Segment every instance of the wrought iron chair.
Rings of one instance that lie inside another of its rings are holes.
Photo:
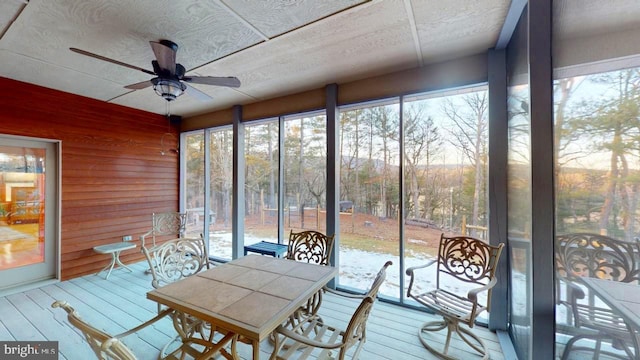
[[[165,317],[172,314],[173,310],[167,309],[163,311],[153,318],[139,325],[132,329],[117,335],[112,335],[100,330],[81,319],[77,311],[70,305],[66,302],[57,300],[52,305],[53,308],[63,308],[68,314],[68,319],[69,323],[81,331],[93,351],[98,359],[133,360],[138,359],[133,351],[124,344],[120,339],[137,332]],[[188,337],[182,339],[182,344],[168,355],[159,357],[159,359],[175,360],[188,358],[201,359],[207,359],[212,357],[221,350],[227,343],[233,339],[233,334],[228,334],[215,344],[204,340],[200,338]]]
[[[185,236],[186,229],[187,215],[186,213],[174,212],[164,212],[160,213],[152,213],[152,229],[140,236],[141,246],[142,251],[147,247],[152,247],[156,246],[156,237],[174,238],[177,237],[181,238]],[[148,274],[152,271],[148,269],[144,272]],[[147,239],[150,239],[151,244],[147,244]],[[154,266],[152,263],[150,266]]]
[[[285,258],[291,260],[316,264],[321,265],[329,265],[329,260],[333,249],[334,235],[329,236],[317,231],[310,231],[294,232],[290,231],[287,254]],[[309,317],[316,314],[321,304],[323,291],[319,291],[307,301],[307,304],[302,306],[297,314],[298,316]]]
[[[201,237],[196,237],[192,238],[178,238],[166,241],[158,245],[151,247],[143,247],[142,250],[150,266],[152,277],[152,287],[158,288],[181,279],[195,274],[211,267],[211,262],[209,258],[205,240]]]
[[[594,352],[594,358],[599,358],[601,353],[613,357],[624,359],[640,357],[637,337],[639,329],[632,329],[618,313],[607,307],[596,305],[594,295],[588,292],[588,289],[579,284],[579,277],[588,277],[640,284],[640,241],[628,242],[601,235],[585,233],[558,235],[555,242],[556,278],[556,293],[559,299],[558,303],[567,306],[572,315],[574,326],[579,332],[569,340],[565,346],[562,359],[567,359],[572,350],[589,350]],[[602,340],[609,340],[615,349],[622,350],[625,354],[619,354],[601,349]],[[575,346],[575,343],[582,339],[590,339],[596,342],[594,347]],[[561,290],[562,285],[566,286],[566,298]]]
[[[165,212],[161,213],[152,213],[152,228],[146,233],[140,236],[141,244],[142,247],[149,246],[156,246],[156,237],[162,236],[177,237],[181,238],[185,236],[187,216],[187,213],[173,212]],[[146,241],[149,237],[151,241],[151,244],[147,246]]]
[[[496,267],[504,245],[492,246],[481,240],[466,236],[446,237],[442,233],[437,258],[423,265],[409,268],[405,272],[411,278],[406,295],[443,317],[442,321],[427,322],[422,325],[418,333],[421,342],[429,351],[444,359],[456,359],[448,354],[452,334],[456,333],[461,339],[481,355],[483,359],[488,359],[489,354],[486,346],[480,338],[468,329],[461,327],[460,323],[466,324],[469,328],[473,327],[477,316],[489,308],[491,291],[497,282],[495,275]],[[436,288],[425,292],[418,288],[416,281],[416,270],[428,267],[435,264]],[[446,328],[447,334],[443,350],[436,349],[425,336],[427,332],[439,331]],[[466,293],[451,290],[445,284],[460,282],[475,286]],[[483,292],[487,293],[487,304],[481,304],[478,299],[478,295]]]
[[[338,351],[338,359],[343,360],[351,348],[357,344],[351,358],[356,360],[366,340],[366,323],[379,290],[386,277],[386,270],[393,262],[387,261],[377,274],[368,292],[363,295],[347,295],[349,298],[362,299],[352,316],[347,327],[343,330],[327,324],[317,315],[305,318],[303,322],[295,322],[293,329],[286,324],[281,325],[273,332],[274,348],[270,360],[281,360],[293,357],[297,359],[305,359],[311,357],[319,359],[334,359],[331,351]]]
[[[334,235],[329,236],[317,231],[310,231],[294,232],[291,229],[289,237],[288,248],[286,258],[292,260],[322,265],[329,265],[329,259],[333,249]]]
[[[143,252],[149,264],[153,279],[152,286],[158,288],[210,268],[211,264],[203,237],[195,238],[179,238],[166,241],[153,247],[143,247]],[[171,314],[175,327],[179,333],[177,337],[166,345],[166,350],[175,342],[187,338],[199,337],[211,343],[217,330],[208,323],[180,311],[175,311]],[[162,312],[162,306],[158,303],[158,313]],[[222,354],[228,356],[227,352],[222,348]],[[232,346],[235,346],[237,339],[234,338]]]

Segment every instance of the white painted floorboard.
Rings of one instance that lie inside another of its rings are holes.
[[[145,275],[146,263],[131,264],[132,273],[116,268],[107,281],[101,276],[90,275],[6,296],[0,298],[0,340],[40,341],[44,340],[59,341],[59,359],[78,360],[88,360],[96,358],[81,334],[67,322],[66,312],[61,309],[52,309],[51,304],[56,300],[64,300],[70,303],[86,321],[111,334],[121,333],[155,316],[157,312],[157,303],[146,299],[146,292],[152,289],[150,275]],[[367,341],[360,356],[360,360],[415,360],[436,358],[423,347],[417,336],[417,329],[423,322],[437,318],[426,313],[378,301],[374,306],[367,327]],[[171,321],[167,318],[123,340],[141,360],[156,359],[161,348],[176,334]],[[345,327],[358,303],[326,293],[320,313],[325,322]],[[481,327],[473,328],[484,339],[491,352],[491,359],[504,359],[495,333]],[[459,341],[453,339],[451,354],[465,360],[479,357]],[[266,340],[261,346],[261,359],[268,359],[272,348]],[[251,348],[245,345],[239,345],[241,356],[246,359],[251,357]],[[434,338],[435,343],[444,341],[444,334]]]

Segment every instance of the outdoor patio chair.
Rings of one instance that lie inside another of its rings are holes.
[[[205,240],[201,237],[195,237],[193,238],[179,238],[168,240],[158,245],[151,247],[143,247],[142,250],[151,268],[152,280],[152,287],[158,288],[168,284],[210,268],[213,264],[209,258]]]
[[[290,231],[287,253],[285,258],[291,260],[321,265],[329,265],[330,257],[333,249],[334,235],[328,236],[320,232],[311,230],[310,231],[294,232]],[[297,314],[298,316],[309,317],[316,314],[321,304],[323,291],[319,291],[310,298],[305,305],[302,306]]]
[[[158,288],[210,268],[211,264],[205,244],[205,240],[201,237],[195,238],[178,238],[169,240],[150,248],[143,247],[143,252],[150,266],[152,277],[152,287]],[[172,343],[181,339],[199,336],[206,341],[212,342],[216,329],[209,324],[188,314],[176,310],[171,314],[175,326],[179,333],[177,337],[166,345],[165,349],[169,348]],[[162,306],[158,303],[158,312],[162,313]],[[232,346],[235,346],[235,338]]]
[[[156,245],[156,237],[163,236],[174,237],[185,237],[187,214],[178,212],[164,212],[160,213],[152,213],[152,228],[146,233],[140,236],[141,244],[142,247],[151,246],[151,247]],[[151,240],[151,244],[146,243],[149,238]]]
[[[317,231],[309,230],[311,231],[294,232],[291,229],[289,237],[288,248],[286,258],[292,260],[322,265],[329,265],[329,260],[333,249],[334,235],[329,236]]]
[[[386,277],[386,270],[393,262],[387,261],[378,272],[368,292],[363,295],[357,295],[334,292],[340,295],[355,299],[362,299],[352,316],[347,327],[343,331],[339,328],[325,323],[322,318],[316,315],[306,318],[300,322],[296,321],[281,325],[273,332],[274,348],[270,360],[294,359],[306,359],[310,357],[320,359],[335,359],[344,360],[352,347],[357,344],[350,359],[358,359],[359,354],[366,340],[366,323],[379,290]],[[337,357],[331,352],[338,352]]]
[[[480,354],[483,359],[488,359],[489,355],[486,345],[480,338],[468,329],[461,327],[460,323],[472,328],[478,315],[489,308],[491,296],[491,290],[497,282],[495,274],[497,264],[504,245],[492,246],[481,240],[466,236],[446,237],[442,233],[437,258],[423,265],[409,268],[405,271],[410,278],[407,296],[415,300],[444,318],[440,321],[432,321],[424,323],[419,330],[418,334],[421,342],[430,352],[444,359],[456,359],[448,353],[452,333],[456,333],[462,340]],[[416,283],[416,271],[428,267],[436,263],[435,274],[436,280],[435,289],[422,291]],[[440,351],[431,345],[432,341],[426,337],[426,333],[439,331],[446,328],[447,332],[444,348]],[[466,284],[471,287],[468,291],[454,290],[449,285],[454,283]],[[478,295],[482,292],[487,292],[487,303],[482,305],[478,300]]]
[[[587,287],[580,284],[579,277],[586,277],[640,284],[640,241],[628,242],[597,234],[581,233],[558,235],[555,242],[556,278],[556,292],[559,299],[558,303],[567,307],[571,314],[576,334],[565,345],[562,360],[567,359],[571,351],[594,351],[594,358],[599,358],[601,353],[613,357],[622,359],[639,358],[638,329],[631,328],[620,314],[605,305],[596,304],[596,299]],[[595,341],[595,346],[574,346],[580,339],[589,339]],[[625,352],[618,353],[601,349],[603,340],[609,342],[613,348]]]
[[[98,359],[133,360],[137,359],[135,353],[121,341],[121,339],[137,332],[165,317],[172,314],[173,310],[167,309],[157,315],[153,318],[123,333],[116,335],[111,335],[97,328],[81,319],[77,311],[70,305],[67,302],[58,300],[51,304],[53,308],[63,308],[68,314],[68,319],[69,323],[81,331],[93,351]],[[181,345],[170,353],[165,355],[161,354],[158,359],[176,360],[179,359],[208,359],[213,357],[216,353],[220,352],[227,343],[233,339],[233,334],[229,333],[216,343],[209,342],[200,338],[188,337],[181,339]]]
[[[164,212],[160,213],[152,213],[152,229],[140,236],[141,245],[141,249],[148,247],[152,247],[156,246],[156,237],[162,237],[173,238],[177,237],[181,238],[185,236],[186,229],[187,215],[186,213],[174,212]],[[151,269],[147,269],[145,273],[150,273]],[[147,239],[151,239],[150,244],[147,243]]]

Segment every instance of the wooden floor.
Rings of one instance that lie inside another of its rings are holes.
[[[65,300],[78,310],[82,318],[111,334],[117,334],[133,327],[154,316],[157,311],[157,304],[146,299],[146,292],[152,289],[150,275],[144,275],[145,262],[131,265],[133,273],[117,268],[106,281],[102,276],[90,275],[15,294],[0,297],[0,340],[39,341],[46,340],[59,341],[59,359],[84,360],[96,358],[82,336],[67,323],[66,314],[62,309],[52,309],[51,304],[56,300]],[[367,328],[367,341],[360,356],[361,360],[389,359],[400,360],[436,359],[421,344],[417,336],[417,329],[425,321],[436,318],[423,312],[412,310],[378,301],[374,306]],[[174,336],[175,332],[169,319],[164,319],[154,325],[124,339],[125,343],[134,350],[139,359],[156,359],[160,348]],[[357,304],[329,293],[325,298],[320,312],[327,323],[346,324]],[[491,359],[504,359],[496,335],[483,327],[474,327],[474,331],[482,337],[489,348]],[[459,340],[453,339],[450,353],[463,360],[479,358],[474,353],[465,351]],[[272,348],[266,340],[261,346],[261,359],[268,359]],[[250,358],[251,348],[241,344],[240,355],[245,359]],[[443,341],[443,335],[433,341]]]

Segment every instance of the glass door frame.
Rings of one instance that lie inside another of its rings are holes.
[[[1,134],[0,138],[4,145],[20,147],[33,147],[45,149],[45,170],[47,174],[45,178],[44,239],[44,262],[27,265],[1,271],[3,277],[18,278],[19,281],[12,284],[4,285],[0,290],[0,296],[35,288],[47,283],[60,281],[61,277],[61,196],[61,158],[62,144],[60,140],[27,137]]]

